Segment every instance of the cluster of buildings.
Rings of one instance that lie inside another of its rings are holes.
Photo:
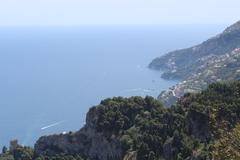
[[[208,84],[219,81],[226,80],[224,76],[220,74],[221,69],[228,66],[228,64],[233,64],[240,59],[240,48],[236,48],[236,49],[231,52],[232,53],[227,53],[223,55],[219,56],[215,55],[210,55],[199,59],[198,63],[201,64],[197,69],[197,71],[183,81],[179,83],[165,91],[160,94],[159,99],[162,100],[167,101],[168,99],[172,99],[172,97],[179,98],[185,94],[186,93],[197,93],[204,89],[208,86]],[[240,69],[236,69],[235,73],[233,74],[239,74],[240,77]],[[235,68],[231,69],[234,70]]]

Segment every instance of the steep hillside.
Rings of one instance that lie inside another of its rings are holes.
[[[166,105],[169,106],[175,103],[176,103],[177,99],[187,93],[197,93],[204,89],[206,89],[209,84],[220,81],[239,80],[240,78],[240,49],[238,48],[233,51],[232,52],[217,56],[213,56],[213,55],[199,59],[199,60],[196,64],[199,62],[200,64],[196,70],[192,75],[185,79],[181,82],[172,87],[167,90],[163,91],[158,97],[159,100]]]
[[[205,57],[217,55],[221,55],[232,52],[235,49],[240,47],[240,21],[239,21],[226,29],[224,32],[206,41],[201,44],[194,46],[190,48],[174,51],[167,54],[161,57],[155,59],[150,63],[149,67],[153,69],[162,70],[164,70],[163,78],[168,78],[172,79],[173,78],[184,79],[190,76],[196,71],[198,67],[202,63],[199,63],[199,59],[203,59]]]
[[[176,103],[177,99],[187,93],[195,93],[199,92],[204,89],[210,84],[217,81],[238,80],[240,77],[240,72],[239,68],[240,60],[239,58],[240,54],[240,21],[239,21],[226,29],[224,32],[206,41],[199,45],[186,49],[171,52],[163,56],[152,61],[149,67],[153,69],[162,70],[165,72],[161,76],[168,79],[180,79],[181,82],[172,87],[167,90],[162,92],[157,98],[166,105],[170,106],[175,103]]]
[[[126,159],[131,160],[135,159],[140,160],[165,159],[167,160],[188,159],[210,159],[219,157],[218,154],[222,153],[223,148],[219,147],[223,136],[227,134],[233,134],[235,137],[235,132],[239,132],[238,127],[240,120],[240,82],[233,82],[231,83],[215,83],[211,85],[204,91],[198,94],[190,94],[186,95],[179,100],[176,106],[169,108],[165,108],[157,101],[150,97],[144,99],[140,97],[124,98],[115,98],[102,101],[100,105],[92,108],[88,113],[86,126],[78,132],[64,135],[59,135],[43,137],[38,140],[35,146],[35,151],[37,155],[45,155],[52,156],[61,153],[61,154],[72,155],[81,153],[81,157],[93,160],[118,160]],[[231,151],[226,151],[235,153],[240,147],[237,145],[231,148],[234,144],[226,142],[223,147],[229,147]],[[235,157],[240,158],[236,152]],[[237,136],[234,138],[239,141]]]
[[[7,160],[3,157],[10,157],[12,153],[15,160],[98,160],[194,160],[208,160],[212,159],[216,160],[229,159],[236,160],[240,159],[239,151],[240,149],[239,143],[240,123],[240,81],[228,83],[216,83],[212,84],[205,90],[197,94],[187,94],[179,100],[177,104],[169,108],[165,108],[157,101],[150,97],[143,98],[139,97],[123,98],[120,97],[103,100],[99,105],[92,108],[88,112],[86,125],[79,132],[71,132],[67,134],[54,135],[41,137],[36,143],[33,150],[27,147],[18,146],[5,154],[0,155],[1,160]]]

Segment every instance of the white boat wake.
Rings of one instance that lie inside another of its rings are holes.
[[[66,121],[60,121],[43,127],[42,126],[41,130],[44,130],[61,124]]]

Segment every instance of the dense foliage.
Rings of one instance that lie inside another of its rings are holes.
[[[98,113],[96,117],[91,122],[96,126],[97,132],[102,133],[110,141],[115,140],[119,141],[124,153],[124,160],[131,160],[135,159],[140,160],[187,160],[194,159],[198,160],[205,159],[214,159],[218,160],[225,159],[239,159],[240,142],[240,123],[240,81],[228,83],[215,83],[211,85],[204,91],[198,94],[187,94],[179,100],[177,104],[169,108],[165,108],[156,100],[151,97],[136,97],[126,98],[118,97],[104,100],[97,106],[90,109],[90,112]],[[22,147],[17,149],[13,154],[16,160],[27,159],[48,160],[62,159],[67,160],[81,160],[82,158],[78,156],[68,155],[64,156],[60,154],[53,157],[46,157],[41,156],[33,158],[34,157],[30,149],[26,147]]]
[[[239,123],[240,115],[240,82],[234,82],[232,83],[215,83],[209,86],[208,89],[199,94],[188,94],[181,98],[178,103],[170,108],[165,108],[157,101],[148,96],[144,99],[138,97],[134,97],[127,99],[120,98],[108,99],[102,102],[97,108],[101,113],[96,124],[99,128],[100,131],[107,131],[111,133],[110,135],[115,135],[114,138],[118,137],[122,142],[126,152],[137,152],[137,160],[158,159],[190,159],[194,157],[206,159],[212,159],[212,143],[216,140],[223,134],[235,127],[235,125]]]
[[[216,159],[229,159],[236,160],[240,159],[240,151],[239,153],[240,145],[240,125],[236,125],[238,126],[234,128],[234,129],[229,132],[224,133],[214,144],[213,147],[213,157]]]

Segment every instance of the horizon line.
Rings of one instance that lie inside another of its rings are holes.
[[[97,27],[114,26],[176,26],[174,25],[183,26],[187,26],[195,25],[193,26],[200,25],[219,25],[217,26],[224,25],[230,25],[234,23],[166,23],[146,24],[142,24],[138,23],[140,24],[85,24],[69,25],[61,25],[63,24],[55,25],[0,25],[0,28],[11,27]]]

